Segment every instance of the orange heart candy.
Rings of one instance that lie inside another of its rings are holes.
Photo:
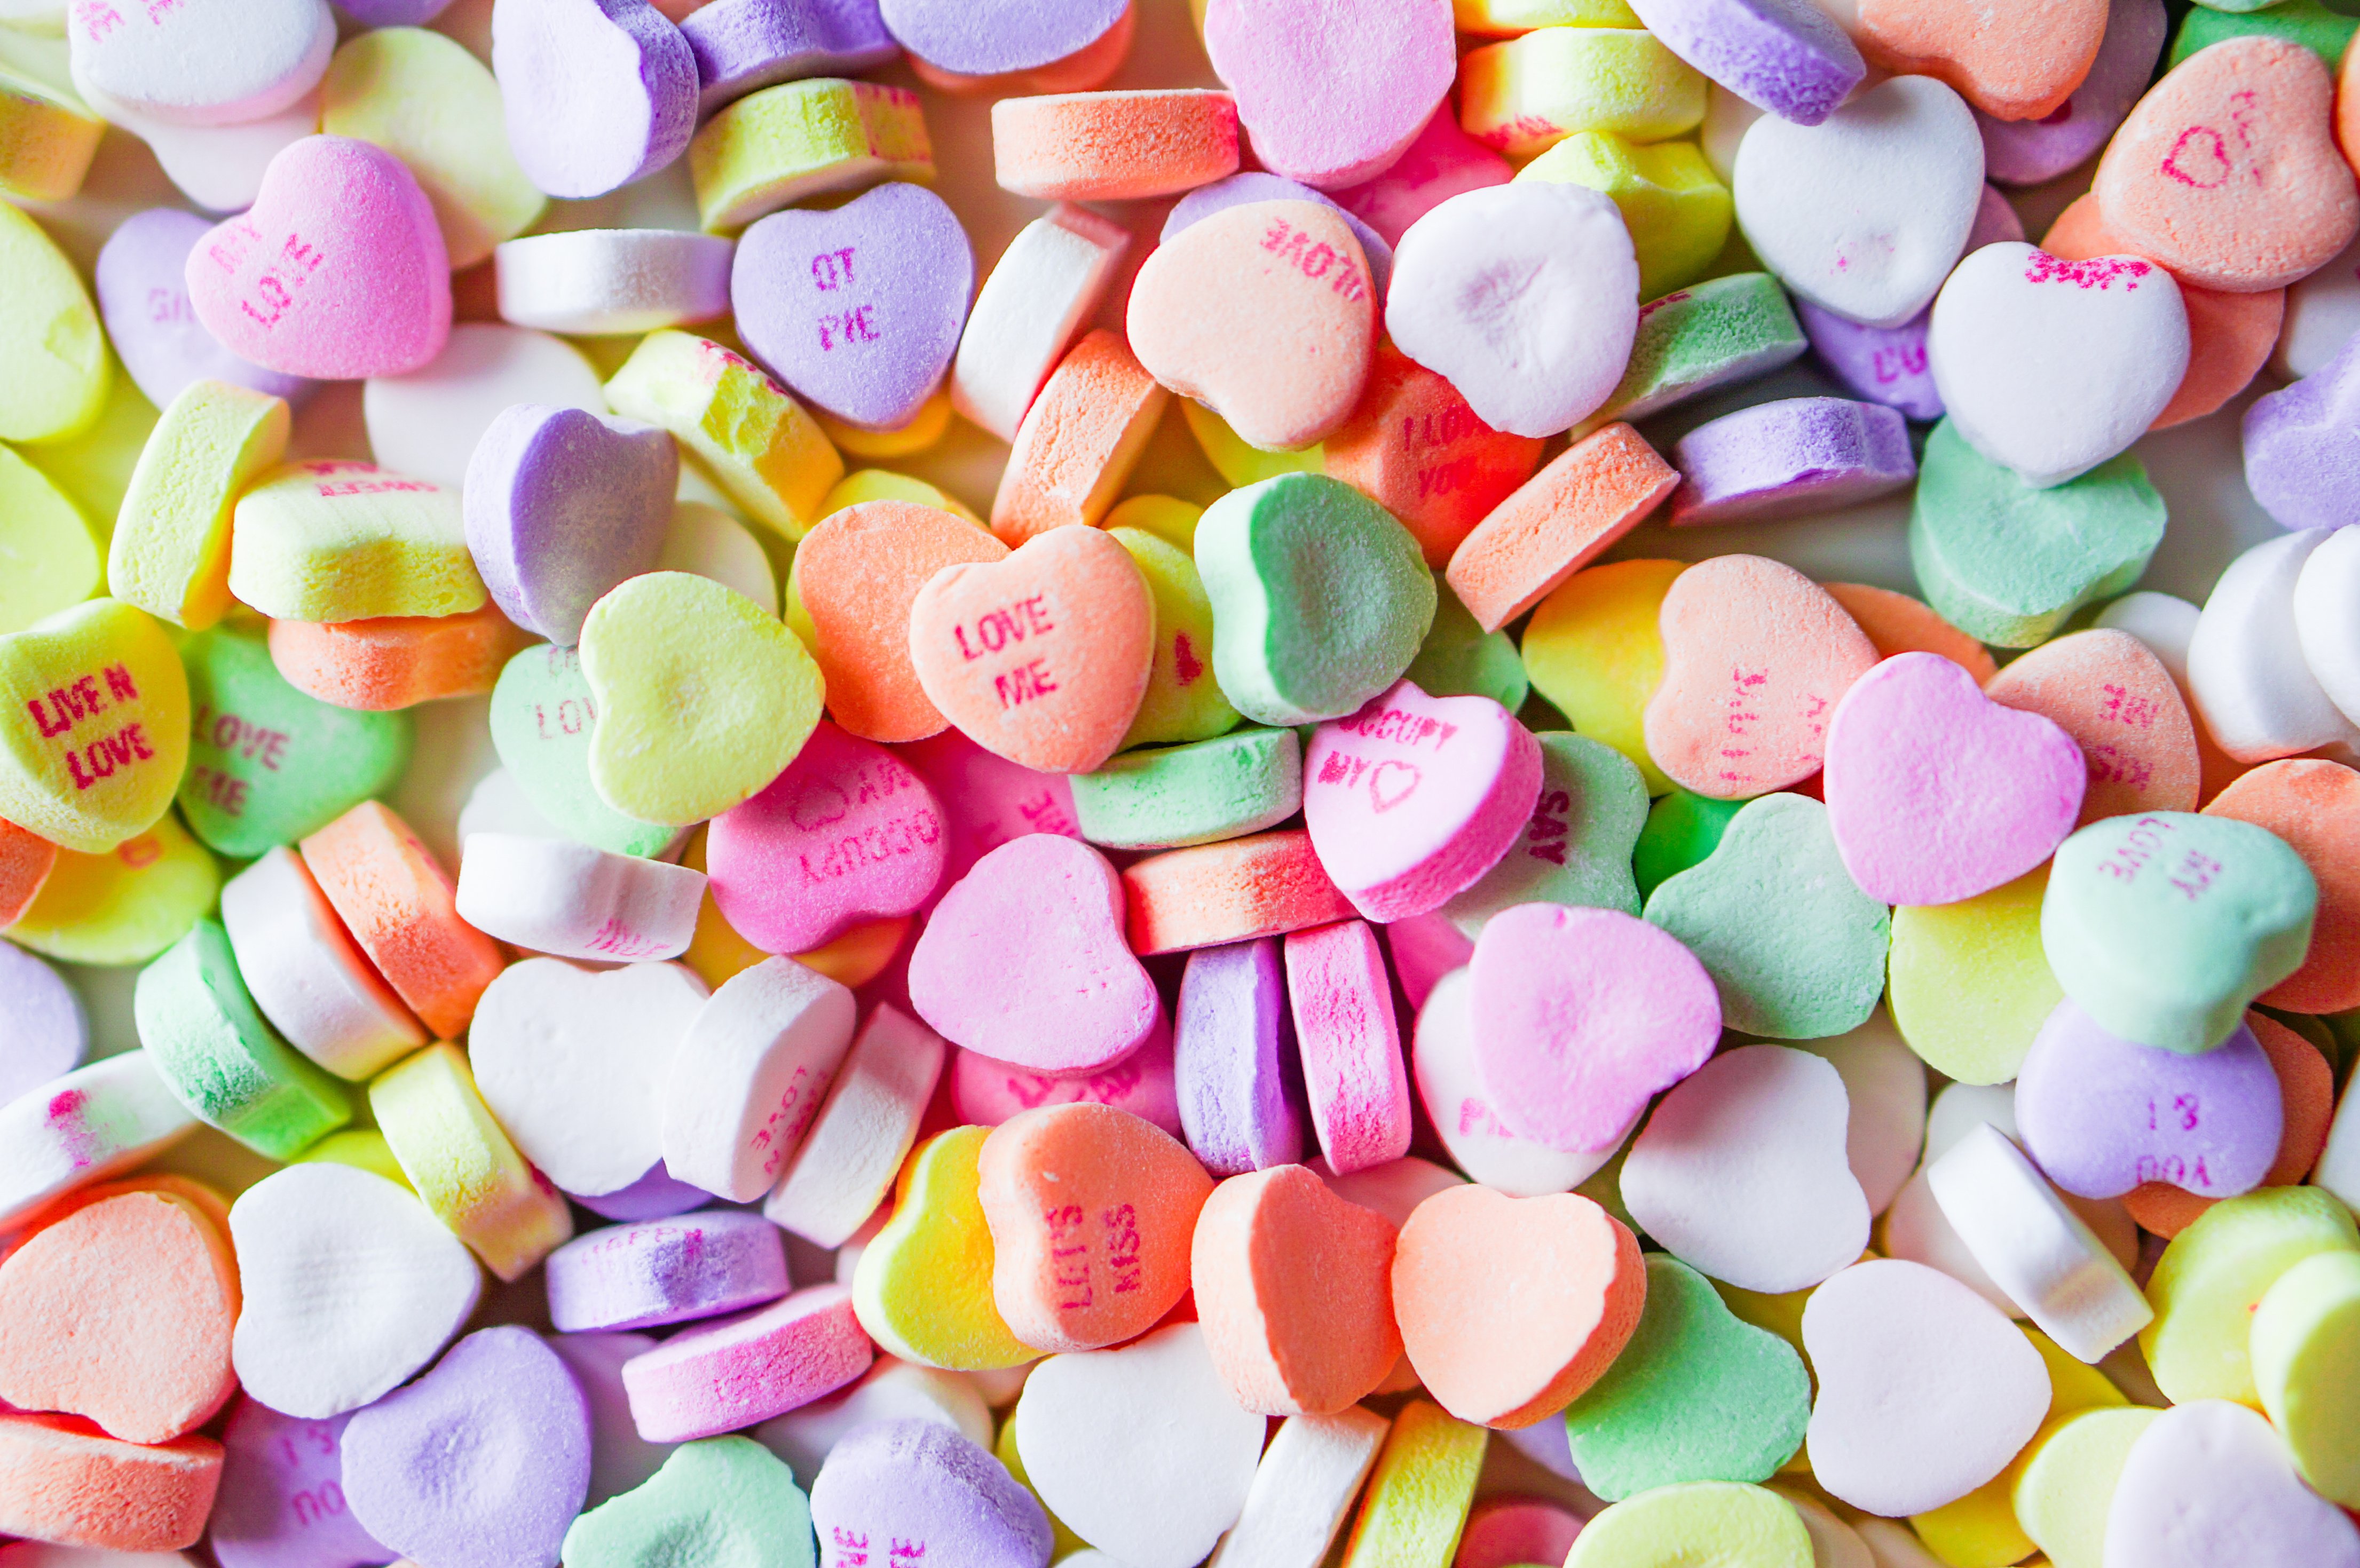
[[[2328,131],[2334,87],[2321,59],[2304,47],[2266,36],[2246,36],[2207,47],[2167,75],[2139,102],[2107,147],[2092,188],[2102,219],[2138,254],[2159,263],[2185,282],[2237,293],[2281,288],[2306,276],[2337,255],[2360,230],[2360,191]]]
[[[1711,559],[1682,572],[1666,593],[1659,615],[1665,654],[1664,678],[1643,713],[1646,752],[1663,772],[1686,789],[1715,799],[1743,799],[1786,788],[1815,774],[1821,767],[1827,725],[1837,701],[1879,659],[1873,642],[1829,593],[1791,567],[1758,556],[1732,555]]]
[[[990,752],[1043,773],[1091,772],[1116,750],[1146,692],[1155,648],[1153,601],[1144,579],[1122,545],[1095,528],[1068,526],[1037,536],[1000,561],[954,565],[938,572],[912,601],[908,636],[912,661],[923,693],[954,725]]]
[[[1480,1185],[1461,1183],[1421,1202],[1401,1230],[1391,1274],[1394,1312],[1409,1360],[1429,1393],[1459,1419],[1506,1431],[1523,1428],[1561,1410],[1605,1372],[1636,1329],[1645,1300],[1645,1278],[1639,1247],[1632,1231],[1591,1201],[1573,1192],[1516,1200]]]
[[[2061,107],[2091,71],[2102,42],[2109,14],[2108,0],[2056,0],[2003,7],[1972,5],[1927,4],[1925,0],[1860,0],[1856,42],[1869,60],[1895,73],[1930,75],[1949,84],[1975,107],[2001,121],[2038,120]]]
[[[1381,1388],[1401,1356],[1403,1340],[1393,1320],[1391,1276],[1396,1231],[1384,1215],[1338,1196],[1306,1166],[1284,1165],[1230,1178],[1216,1188],[1199,1217],[1191,1251],[1196,1307],[1216,1369],[1241,1407],[1266,1415],[1333,1414]]]

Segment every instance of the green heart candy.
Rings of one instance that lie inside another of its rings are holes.
[[[1845,1033],[1865,1022],[1883,991],[1891,919],[1887,908],[1861,891],[1842,865],[1822,802],[1797,794],[1775,793],[1750,800],[1730,820],[1718,845],[1703,862],[1664,881],[1647,899],[1644,917],[1687,944],[1716,981],[1726,1026],[1769,1040],[1810,1040]]]
[[[2300,968],[2310,944],[2319,896],[2313,874],[2294,849],[2266,829],[2231,818],[2180,811],[2107,818],[2073,833],[2057,852],[2041,907],[2041,944],[2063,991],[2103,1029],[2126,1040],[2189,1054],[2212,1050],[2237,1029],[2248,1002]]]
[[[1913,568],[1926,600],[1949,622],[1993,647],[2028,648],[2045,641],[2084,604],[2125,592],[2137,581],[2164,536],[2167,508],[2136,458],[2126,452],[2063,485],[2039,490],[1972,450],[1947,419],[1934,429],[1923,454],[1907,539]]]
[[[1513,714],[1523,707],[1529,693],[1529,679],[1514,642],[1502,631],[1487,633],[1437,572],[1436,610],[1433,624],[1404,676],[1430,696],[1480,695],[1494,700]]]
[[[1632,852],[1648,811],[1645,787],[1636,765],[1611,746],[1566,731],[1538,735],[1544,779],[1532,815],[1507,854],[1475,884],[1449,900],[1439,912],[1472,939],[1493,914],[1516,904],[1537,902],[1609,909],[1636,916],[1641,898],[1632,873]]]
[[[1677,787],[1652,804],[1633,850],[1633,872],[1642,899],[1652,896],[1656,887],[1672,877],[1703,862],[1718,845],[1730,820],[1747,803],[1741,800],[1723,800],[1697,795]]]
[[[1193,744],[1124,752],[1091,773],[1070,776],[1069,781],[1082,836],[1093,844],[1127,850],[1175,848],[1235,838],[1273,826],[1300,811],[1302,796],[1301,744],[1293,730],[1251,727]]]
[[[589,772],[589,755],[597,710],[575,648],[541,643],[518,653],[504,668],[491,696],[490,724],[494,744],[502,763],[530,802],[551,824],[579,842],[610,852],[641,857],[659,855],[679,833],[675,827],[641,822],[615,811],[595,792]]]
[[[408,712],[370,713],[333,706],[295,689],[278,670],[263,636],[222,626],[182,639],[180,652],[190,686],[192,727],[188,768],[178,795],[189,828],[213,851],[247,859],[302,839],[399,780],[411,756],[415,723]]]
[[[816,1559],[809,1505],[790,1467],[749,1437],[726,1436],[682,1443],[648,1481],[576,1517],[560,1548],[563,1568],[666,1568],[691,1563],[704,1568],[813,1568]]]
[[[1564,1412],[1571,1454],[1587,1487],[1613,1501],[1660,1486],[1696,1481],[1757,1482],[1769,1478],[1800,1448],[1811,1407],[1809,1378],[1798,1352],[1776,1334],[1746,1323],[1732,1313],[1702,1274],[1664,1253],[1647,1255],[1645,1303],[1637,1330],[1611,1367]]]

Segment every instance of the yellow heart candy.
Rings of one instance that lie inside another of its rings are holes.
[[[1980,1085],[2005,1083],[2015,1077],[2035,1037],[2064,994],[2045,958],[2038,920],[2049,872],[2045,865],[2009,883],[1960,902],[1936,907],[1903,907],[1894,909],[1889,955],[1889,1001],[1895,1023],[1912,1050],[1937,1070],[1961,1082]]]
[[[148,436],[118,515],[108,557],[109,590],[115,596],[194,632],[219,623],[232,603],[229,583],[233,515],[240,495],[283,458],[290,429],[290,409],[284,400],[228,383],[200,378],[182,389]]]
[[[80,188],[105,128],[105,122],[29,75],[0,68],[0,194],[28,201],[63,201],[74,195]]]
[[[1486,1428],[1458,1420],[1429,1400],[1418,1399],[1405,1405],[1397,1415],[1371,1470],[1342,1561],[1342,1568],[1393,1568],[1398,1564],[1442,1564],[1451,1560],[1473,1497],[1491,1432]]]
[[[990,1128],[969,1125],[941,1134],[913,1149],[898,1177],[893,1214],[859,1257],[853,1284],[855,1312],[863,1328],[880,1346],[905,1360],[957,1371],[988,1370],[1018,1366],[1037,1358],[1040,1353],[1017,1340],[997,1310],[992,1287],[994,1248],[978,1197],[980,1153]]]
[[[457,1045],[443,1040],[416,1052],[377,1076],[368,1087],[369,1105],[387,1144],[421,1202],[504,1281],[514,1281],[573,1236],[573,1223],[567,1203],[523,1158],[482,1101],[467,1057]]]
[[[2156,1317],[2139,1334],[2139,1344],[2160,1390],[2176,1404],[2210,1397],[2262,1407],[2249,1351],[2252,1317],[2265,1295],[2280,1277],[2309,1257],[2322,1253],[2360,1251],[2360,1236],[2350,1211],[2329,1192],[2311,1186],[2266,1187],[2215,1204],[2170,1241],[2151,1276],[2147,1291]]]
[[[1214,628],[1211,603],[1189,552],[1155,535],[1137,528],[1109,527],[1106,531],[1128,551],[1148,586],[1154,604],[1155,648],[1148,690],[1119,748],[1199,741],[1226,734],[1241,721],[1214,679],[1209,665]]]
[[[2360,1254],[2338,1251],[2313,1256],[2288,1269],[2266,1293],[2253,1317],[2249,1345],[2254,1375],[2264,1409],[2289,1446],[2303,1478],[2330,1500],[2346,1508],[2360,1507],[2360,1423],[2352,1419],[2360,1399]]]
[[[1645,750],[1643,713],[1663,677],[1666,659],[1660,627],[1661,604],[1684,563],[1666,561],[1631,561],[1586,569],[1549,594],[1535,610],[1524,633],[1522,654],[1533,688],[1568,717],[1576,731],[1616,748],[1639,767],[1651,797],[1667,793],[1673,786]]]
[[[443,618],[480,610],[488,597],[466,542],[460,492],[354,461],[322,460],[290,464],[265,478],[236,502],[229,587],[237,599],[276,619],[322,625],[404,616]]]
[[[2126,1406],[2084,1410],[2046,1421],[2027,1449],[2013,1487],[2013,1508],[2027,1536],[2047,1553],[2054,1568],[2103,1568],[2103,1541],[2108,1509],[2117,1479],[2131,1447],[2162,1411]]]
[[[844,473],[842,460],[813,418],[782,387],[742,356],[716,343],[678,331],[660,331],[647,335],[604,387],[614,413],[665,428],[705,466],[725,492],[753,517],[794,541],[824,516],[823,500]]]
[[[1577,1538],[1564,1568],[1687,1568],[1710,1563],[1715,1568],[1812,1568],[1814,1558],[1810,1536],[1793,1506],[1762,1486],[1706,1481],[1661,1486],[1611,1507],[1590,1520]]]
[[[7,561],[7,570],[0,574],[0,634],[22,630],[45,617],[87,599],[100,584],[101,564],[98,546],[78,506],[48,475],[6,447],[0,447],[0,561]]]
[[[180,825],[178,817],[167,814],[150,828],[98,855],[60,851],[53,869],[31,906],[5,935],[17,944],[65,962],[113,966],[147,963],[177,942],[213,907],[222,879],[213,855]]]
[[[74,436],[96,422],[104,405],[112,372],[107,347],[95,309],[72,264],[33,220],[11,204],[0,202],[0,441],[49,441]]]
[[[0,641],[0,815],[68,849],[96,855],[154,826],[171,803],[187,760],[191,713],[187,679],[176,649],[162,627],[146,613],[115,599],[79,604]]]

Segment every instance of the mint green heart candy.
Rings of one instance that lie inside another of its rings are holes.
[[[1701,1273],[1665,1253],[1645,1257],[1646,1290],[1642,1319],[1632,1338],[1603,1376],[1569,1406],[1564,1415],[1572,1458],[1586,1486],[1601,1497],[1616,1501],[1662,1486],[1698,1481],[1760,1482],[1775,1475],[1801,1446],[1809,1417],[1810,1382],[1799,1354],[1784,1338],[1736,1318]]]
[[[1722,800],[1697,795],[1676,787],[1653,803],[1633,852],[1633,870],[1641,898],[1648,898],[1663,881],[1704,861],[1718,844],[1729,822],[1746,802],[1742,800]]]
[[[1340,481],[1317,474],[1288,474],[1229,492],[1206,510],[1195,535],[1196,561],[1214,614],[1213,669],[1223,693],[1248,718],[1268,725],[1301,725],[1349,714],[1399,679],[1414,660],[1436,616],[1437,591],[1415,540],[1384,507]]]
[[[224,926],[213,920],[200,920],[189,932],[141,972],[134,988],[133,1009],[137,1033],[168,1087],[193,1116],[271,1160],[289,1160],[353,1118],[353,1105],[344,1086],[289,1046],[261,1017],[240,975]]]
[[[492,694],[490,711],[491,737],[502,763],[527,799],[552,826],[578,842],[617,854],[647,857],[661,855],[680,833],[675,827],[641,822],[615,811],[598,795],[591,781],[588,758],[597,710],[575,648],[540,643],[516,655],[504,668]]]
[[[1703,862],[1664,881],[1646,900],[1644,918],[1688,945],[1710,973],[1719,989],[1724,1022],[1730,1028],[1771,1040],[1811,1040],[1845,1033],[1865,1022],[1883,991],[1890,928],[1889,909],[1859,889],[1841,863],[1824,804],[1803,795],[1778,792],[1748,801],[1729,822],[1716,847]]]
[[[683,1443],[643,1484],[578,1516],[568,1529],[560,1550],[563,1568],[813,1568],[816,1558],[809,1503],[788,1465],[751,1438],[726,1436]]]
[[[1449,900],[1439,912],[1469,938],[1476,936],[1492,915],[1515,905],[1535,902],[1609,909],[1636,916],[1641,901],[1632,872],[1632,851],[1647,813],[1646,789],[1636,765],[1609,746],[1567,731],[1538,735],[1544,779],[1532,815],[1507,854],[1476,883]]]
[[[2125,592],[2137,581],[2164,536],[2166,506],[2137,460],[2126,452],[2063,485],[2038,490],[1972,450],[1947,419],[1934,428],[1923,453],[1907,539],[1913,569],[1926,601],[1953,625],[1993,647],[2028,648],[2045,641],[2082,604]]]
[[[1295,730],[1254,727],[1196,743],[1121,753],[1095,772],[1069,777],[1082,838],[1097,844],[1129,850],[1175,848],[1238,837],[1275,825],[1302,809],[1301,746]]]
[[[407,712],[369,713],[333,706],[299,691],[279,673],[261,634],[218,626],[182,639],[180,651],[190,687],[191,734],[188,769],[178,794],[183,816],[194,835],[218,853],[245,859],[300,840],[399,780],[411,756],[415,722]]]
[[[2070,835],[2056,853],[2041,907],[2041,937],[2048,962],[2064,990],[2100,1027],[2124,1040],[2184,1053],[2204,1052],[2221,1044],[2239,1027],[2248,1002],[2300,968],[2310,944],[2318,899],[2316,880],[2300,855],[2265,828],[2230,818],[2178,811],[2106,818]]]
[[[2205,0],[2183,18],[2170,49],[2167,70],[2176,68],[2192,55],[2217,43],[2249,36],[2273,37],[2316,53],[2332,73],[2337,70],[2343,54],[2360,27],[2360,19],[2337,13],[2316,0],[2285,0],[2264,6],[2239,5],[2215,5]]]
[[[1437,606],[1432,625],[1405,676],[1430,696],[1480,695],[1496,702],[1513,714],[1522,709],[1529,693],[1529,681],[1519,651],[1504,631],[1486,633],[1459,599],[1437,575]]]
[[[1635,421],[1727,384],[1760,377],[1800,357],[1809,345],[1784,289],[1768,272],[1748,272],[1713,278],[1644,303],[1623,377],[1603,405],[1575,428],[1576,438],[1617,420]]]

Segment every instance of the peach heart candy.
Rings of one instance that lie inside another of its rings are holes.
[[[947,565],[919,591],[912,604],[908,634],[911,659],[924,695],[957,727],[990,752],[1045,773],[1091,772],[1115,752],[1147,691],[1155,647],[1153,597],[1143,577],[1122,545],[1094,527],[1065,527],[1037,536],[1000,561]]]
[[[1717,990],[1708,972],[1684,945],[1655,926],[1618,911],[1528,903],[1495,914],[1477,939],[1471,963],[1474,1010],[1490,1023],[1476,1036],[1476,1073],[1483,1094],[1511,1130],[1554,1149],[1573,1151],[1608,1149],[1622,1138],[1651,1096],[1695,1072],[1712,1053],[1722,1026]]]
[[[2108,24],[2108,0],[2065,0],[2019,10],[1915,3],[1911,0],[1864,0],[1857,8],[1857,42],[1869,60],[1894,72],[1933,76],[1950,84],[1983,113],[2001,122],[2040,121],[2064,105],[2092,68]]]
[[[1664,598],[1659,618],[1665,659],[1663,679],[1644,710],[1646,753],[1669,779],[1692,792],[1717,800],[1737,800],[1788,788],[1820,769],[1831,713],[1852,683],[1878,661],[1869,638],[1828,593],[1790,566],[1758,556],[1730,555],[1701,561],[1679,574]]]
[[[421,368],[441,353],[449,334],[453,310],[447,254],[432,209],[412,173],[392,154],[364,141],[324,136],[299,139],[271,159],[252,207],[198,239],[186,266],[189,299],[201,322],[235,355],[274,370],[315,379],[340,380],[398,375]]]
[[[1863,890],[1887,905],[1928,906],[1957,902],[2004,885],[2045,862],[2073,830],[2088,779],[2088,766],[2071,736],[2038,713],[2017,711],[1987,699],[1966,670],[1939,654],[1910,651],[1884,661],[1860,679],[1838,705],[1829,725],[1824,789],[1832,830],[1845,866]]]
[[[1539,743],[1501,703],[1484,696],[1431,696],[1405,679],[1351,714],[1318,725],[1304,764],[1304,820],[1325,868],[1364,916],[1389,922],[1432,911],[1480,878],[1512,848],[1539,797],[1542,765]]]
[[[1637,1328],[1645,1297],[1645,1274],[1633,1232],[1589,1198],[1568,1193],[1516,1200],[1478,1184],[1458,1184],[1420,1203],[1401,1230],[1393,1269],[1393,1302],[1407,1356],[1428,1391],[1459,1419],[1503,1429],[1524,1428],[1562,1410],[1603,1374]]]
[[[2129,631],[2095,627],[2057,638],[2022,655],[1984,686],[1989,700],[2006,707],[2048,717],[2077,743],[2086,762],[2088,777],[2076,826],[2110,816],[2192,810],[2200,793],[2201,758],[2194,724],[2169,668]]]
[[[1133,351],[1156,381],[1216,410],[1250,446],[1286,452],[1318,441],[1344,422],[1358,402],[1373,353],[1377,305],[1361,246],[1337,209],[1306,201],[1273,201],[1233,207],[1191,225],[1156,247],[1141,268],[1129,299],[1127,326]]]
[[[1125,941],[1125,900],[1116,872],[1101,855],[1078,840],[1033,833],[994,849],[942,898],[908,962],[910,1002],[924,1020],[951,1042],[1000,1061],[1054,1074],[1084,1073],[1117,1061],[1145,1042],[1161,1008],[1155,987]]]

